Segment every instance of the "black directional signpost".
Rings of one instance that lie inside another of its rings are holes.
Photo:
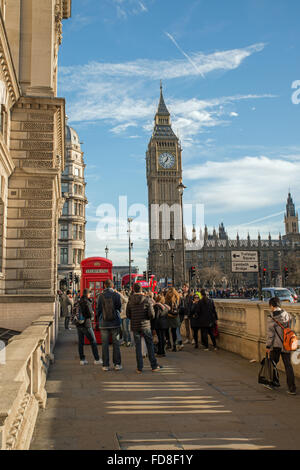
[[[251,272],[258,272],[258,283],[259,299],[262,300],[261,280],[260,251],[231,251],[232,265],[232,272],[238,273]]]

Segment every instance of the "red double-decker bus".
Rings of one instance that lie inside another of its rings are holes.
[[[157,283],[155,279],[155,276],[153,275],[150,276],[149,281],[145,280],[144,276],[141,274],[131,274],[131,285],[133,286],[134,283],[139,283],[141,284],[143,289],[151,290],[152,292],[156,292],[156,289]],[[129,284],[130,276],[129,274],[122,276],[122,288],[129,288]]]

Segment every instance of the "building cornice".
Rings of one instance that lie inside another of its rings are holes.
[[[71,17],[71,0],[63,0],[62,5],[63,19],[67,19]]]

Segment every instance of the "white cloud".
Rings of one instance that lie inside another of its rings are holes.
[[[140,0],[111,0],[112,4],[115,6],[118,18],[126,20],[128,16],[133,15],[137,15],[139,14],[148,12],[148,9],[146,5],[147,0],[142,1]]]
[[[190,61],[180,59],[163,61],[143,59],[120,63],[93,62],[81,66],[61,67],[59,80],[62,94],[67,95],[68,111],[70,122],[77,123],[101,121],[111,126],[111,132],[119,135],[127,132],[131,126],[136,126],[145,131],[151,132],[158,98],[154,99],[148,83],[151,80],[191,77],[219,70],[232,70],[236,68],[248,57],[264,48],[264,44],[260,43],[248,47],[226,51],[221,51],[206,55],[200,52],[189,55]],[[167,103],[173,119],[173,127],[186,147],[193,145],[197,140],[197,135],[204,130],[228,123],[236,114],[227,109],[234,102],[273,97],[274,95],[265,94],[257,95],[249,94],[224,97],[207,100],[201,100],[194,98],[186,100],[178,100],[170,98]],[[124,6],[125,2],[120,0],[115,3],[119,6]]]
[[[184,171],[184,179],[191,181],[192,188],[191,192],[193,199],[205,204],[205,211],[223,213],[253,210],[281,204],[285,200],[289,186],[296,188],[293,192],[295,199],[300,199],[300,192],[298,188],[300,165],[299,160],[287,157],[283,159],[262,156],[258,157],[246,157],[234,160],[220,161],[208,161],[204,164],[187,167]]]
[[[243,61],[254,53],[262,51],[266,45],[259,43],[243,48],[217,52],[205,55],[201,52],[190,54],[193,63],[188,63],[183,59],[159,61],[160,60],[138,59],[132,62],[114,63],[94,62],[81,66],[67,66],[59,68],[61,76],[67,78],[67,82],[71,85],[70,80],[74,79],[72,86],[78,84],[77,79],[84,84],[87,77],[92,78],[100,78],[105,76],[116,77],[142,77],[148,80],[171,79],[206,74],[221,70],[233,70],[239,67]]]

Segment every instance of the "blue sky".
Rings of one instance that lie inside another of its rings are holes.
[[[98,239],[96,231],[99,220],[98,206],[107,202],[118,208],[118,196],[128,196],[128,205],[136,203],[147,205],[147,189],[145,171],[145,154],[153,126],[153,120],[159,98],[159,81],[163,79],[164,97],[172,117],[173,128],[182,141],[184,183],[188,188],[185,193],[185,203],[203,203],[205,208],[205,222],[211,229],[223,221],[232,238],[238,230],[241,237],[256,236],[258,231],[266,238],[269,232],[275,237],[284,232],[283,213],[289,187],[296,203],[300,206],[300,153],[299,128],[300,106],[292,103],[292,84],[300,78],[300,35],[299,26],[300,4],[295,0],[184,0],[72,0],[72,17],[63,24],[63,43],[60,51],[59,96],[65,96],[69,123],[79,134],[85,154],[88,205],[87,242],[87,256],[103,255],[107,243],[114,264],[128,264],[127,240]],[[134,241],[134,263],[144,270],[148,244],[146,238],[137,237]]]

